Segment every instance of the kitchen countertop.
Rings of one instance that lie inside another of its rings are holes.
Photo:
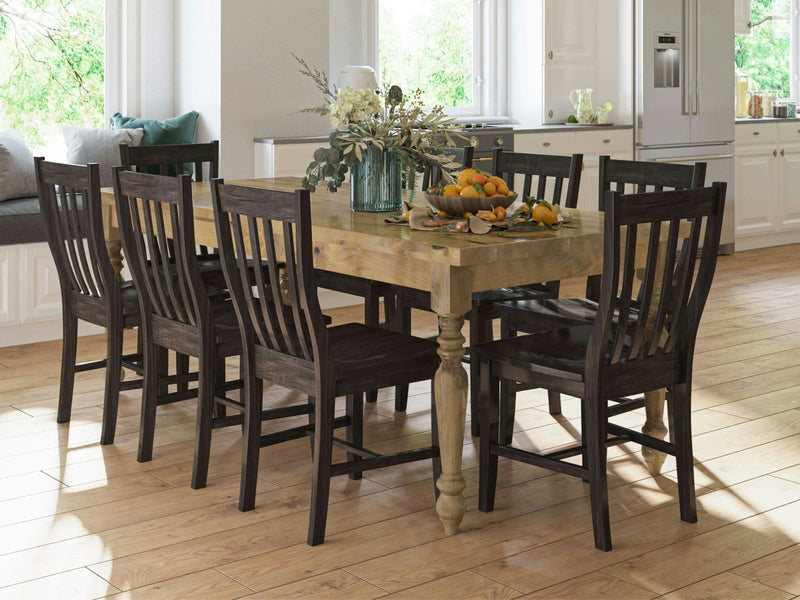
[[[519,124],[507,124],[508,128],[512,129],[515,134],[555,132],[566,131],[589,131],[619,129],[632,129],[632,125],[628,124],[615,124],[602,126],[592,125],[576,125],[554,124],[538,125],[534,126]],[[288,137],[266,138],[254,138],[254,143],[275,144],[319,143],[323,143],[329,139],[328,135],[320,135],[316,136]],[[482,128],[475,131],[487,131]],[[759,119],[762,121],[768,119]]]
[[[751,118],[748,117],[744,118],[735,118],[735,124],[754,124],[776,122],[800,122],[800,118],[796,117],[782,118],[767,117],[759,118]]]

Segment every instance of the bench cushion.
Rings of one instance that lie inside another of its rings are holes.
[[[39,211],[39,200],[37,195],[32,197],[12,199],[0,203],[0,245],[19,244],[46,241],[44,224]]]

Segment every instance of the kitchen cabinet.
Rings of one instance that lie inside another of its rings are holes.
[[[800,121],[794,121],[736,124],[736,210],[735,214],[736,232],[736,249],[741,250],[800,242]]]
[[[529,153],[561,155],[583,153],[583,166],[577,208],[597,210],[599,187],[599,156],[608,155],[615,159],[632,160],[632,129],[578,129],[571,130],[563,130],[541,133],[519,134],[515,135],[515,151]]]
[[[0,246],[0,346],[6,346],[58,338],[61,334],[61,301],[58,275],[48,245],[44,243]],[[91,332],[97,332],[102,330],[95,328]]]
[[[751,6],[751,0],[735,0],[734,19],[734,34],[749,34],[751,30],[750,24]]]

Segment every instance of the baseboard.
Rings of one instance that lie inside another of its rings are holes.
[[[62,324],[60,319],[22,324],[0,326],[0,347],[5,347],[62,339]],[[106,329],[79,320],[78,336],[102,334]]]
[[[736,252],[747,250],[783,245],[800,243],[800,230],[777,232],[767,234],[750,236],[740,236],[736,238],[735,246]]]

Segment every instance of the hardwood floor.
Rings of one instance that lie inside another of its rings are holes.
[[[362,481],[334,479],[326,542],[314,549],[305,545],[311,468],[308,441],[299,440],[263,450],[256,510],[242,514],[237,509],[241,440],[238,428],[214,431],[208,488],[190,489],[194,428],[194,400],[159,408],[153,462],[136,462],[140,392],[123,392],[115,445],[99,446],[103,371],[77,375],[71,424],[55,423],[59,373],[60,341],[0,349],[0,599],[113,599],[446,598],[800,599],[800,341],[800,244],[721,257],[698,339],[694,373],[693,414],[699,522],[690,525],[679,520],[673,460],[667,459],[662,476],[650,477],[635,445],[610,448],[609,483],[614,550],[605,554],[594,549],[586,485],[577,480],[518,463],[501,462],[495,511],[485,514],[477,511],[477,440],[465,435],[464,460],[467,512],[458,536],[445,536],[434,509],[430,465],[424,462],[367,473]],[[367,406],[367,437],[378,447],[394,444],[418,445],[427,435],[428,384],[412,386],[407,414],[393,413],[393,390],[381,390],[378,404]],[[564,417],[550,417],[544,392],[532,389],[519,397],[515,439],[543,448],[567,443],[578,429],[576,399],[564,398]],[[105,350],[102,335],[79,340],[79,357],[94,358]],[[436,330],[433,315],[414,314],[415,331],[426,336]],[[359,318],[361,308],[330,311],[336,323]],[[265,389],[266,401],[280,405],[288,393],[275,387]],[[581,293],[580,281],[564,285],[565,293]],[[643,413],[624,415],[627,423],[643,422]]]

